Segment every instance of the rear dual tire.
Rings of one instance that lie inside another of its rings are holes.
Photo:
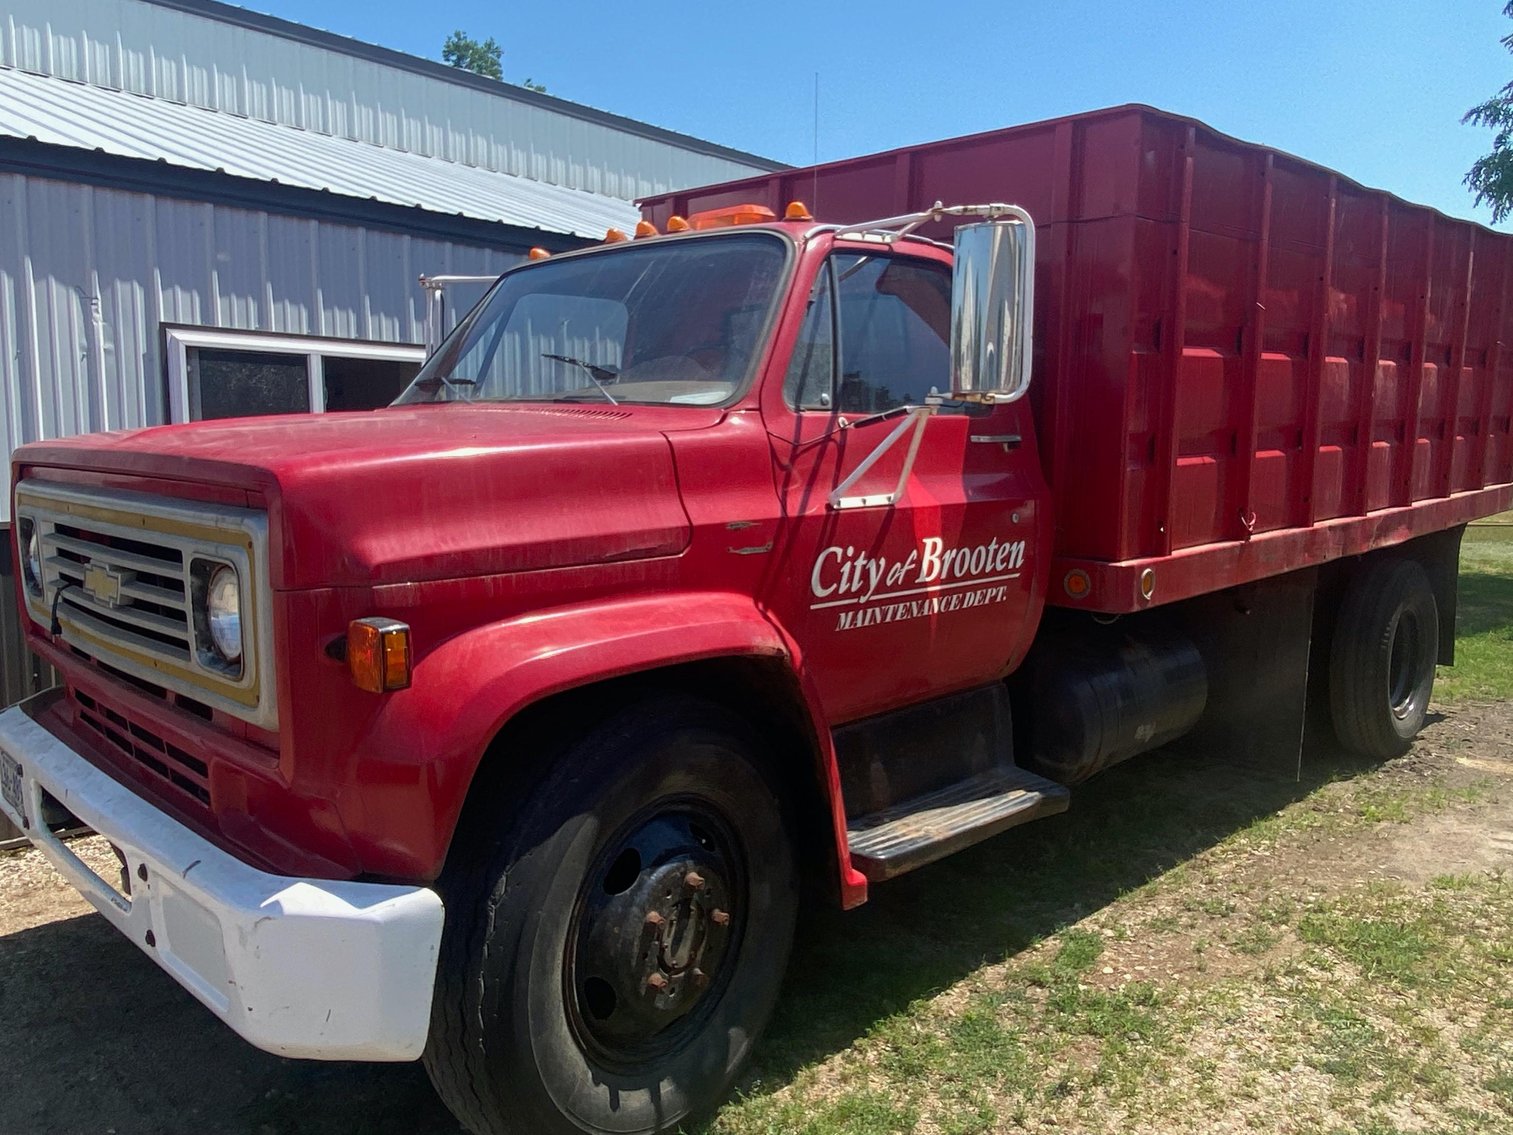
[[[1436,670],[1439,636],[1438,609],[1428,577],[1417,561],[1388,559],[1370,563],[1350,579],[1338,612],[1331,644],[1329,673],[1330,707],[1336,734],[1343,747],[1364,756],[1384,761],[1405,754],[1425,723]]]
[[[443,1101],[475,1135],[553,1135],[558,1132],[639,1135],[668,1131],[713,1109],[738,1074],[775,1003],[793,932],[799,892],[787,811],[770,773],[738,720],[713,705],[671,697],[639,708],[596,728],[559,758],[527,800],[506,802],[514,822],[481,825],[442,881],[447,914],[425,1066]]]

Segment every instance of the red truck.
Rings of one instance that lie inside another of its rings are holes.
[[[31,647],[62,675],[62,687],[0,715],[3,810],[119,929],[249,1042],[292,1057],[424,1062],[447,1105],[474,1132],[661,1132],[715,1105],[740,1068],[774,1004],[804,887],[855,907],[872,885],[1068,804],[1070,786],[1112,763],[1180,738],[1232,756],[1296,753],[1310,703],[1350,749],[1382,759],[1404,752],[1423,723],[1436,663],[1451,660],[1460,527],[1513,505],[1513,360],[1505,356],[1510,240],[1149,108],[1126,107],[651,200],[637,238],[533,260],[503,275],[390,409],[361,413],[206,422],[26,445],[13,456],[19,587]],[[85,824],[116,848],[120,878],[97,875],[52,833]]]

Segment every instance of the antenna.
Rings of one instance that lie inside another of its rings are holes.
[[[818,197],[819,132],[819,91],[820,77],[817,70],[814,75],[814,116],[813,139],[812,187],[809,207],[812,215],[818,217],[820,213]]]

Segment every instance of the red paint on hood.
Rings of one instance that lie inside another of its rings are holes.
[[[561,567],[680,553],[688,545],[689,524],[678,494],[671,452],[664,431],[705,428],[721,420],[723,410],[693,407],[441,403],[357,413],[276,416],[102,433],[28,445],[14,455],[29,476],[46,478],[45,466],[84,468],[96,473],[235,486],[260,495],[270,509],[272,586],[282,589],[405,582]]]

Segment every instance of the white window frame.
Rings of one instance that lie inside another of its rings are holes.
[[[205,328],[164,327],[166,347],[171,423],[190,422],[188,349],[198,348],[275,353],[303,356],[307,362],[309,412],[325,412],[325,396],[323,362],[326,357],[423,362],[428,355],[424,345]]]

